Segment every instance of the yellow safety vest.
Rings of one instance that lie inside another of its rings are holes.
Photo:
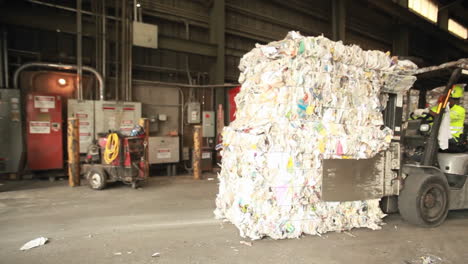
[[[450,108],[450,117],[451,121],[450,124],[451,134],[454,139],[457,140],[463,132],[464,127],[465,113],[465,109],[459,105],[455,105]],[[433,106],[430,110],[437,113],[438,106]]]

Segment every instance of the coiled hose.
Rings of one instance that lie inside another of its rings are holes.
[[[107,164],[111,163],[118,157],[120,145],[119,137],[116,133],[112,133],[108,135],[104,153],[104,159]]]

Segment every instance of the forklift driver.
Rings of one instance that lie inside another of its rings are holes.
[[[449,141],[449,147],[447,152],[456,153],[466,152],[466,141],[462,137],[464,126],[465,114],[465,110],[460,104],[460,100],[463,96],[464,92],[464,85],[458,84],[454,86],[452,92],[449,99],[450,109],[450,128],[452,137]],[[430,114],[433,118],[438,112],[438,105],[429,108],[423,109],[418,109],[413,112],[417,116],[421,116],[425,114]]]

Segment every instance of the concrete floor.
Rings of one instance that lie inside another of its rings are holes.
[[[306,236],[300,239],[275,241],[270,239],[254,241],[252,248],[239,243],[242,239],[233,225],[213,219],[214,200],[217,190],[216,181],[194,181],[186,176],[152,178],[144,188],[136,190],[120,184],[115,184],[102,191],[94,191],[85,186],[69,188],[66,181],[53,182],[34,180],[16,182],[8,181],[0,182],[0,263],[143,263],[306,263],[310,264],[343,263],[397,263],[401,264],[422,263],[421,256],[439,257],[443,260],[430,263],[468,263],[468,211],[451,212],[445,224],[435,229],[424,229],[411,226],[402,221],[398,215],[392,215],[386,218],[386,224],[380,232],[364,229],[354,230],[349,233],[329,233],[322,237]],[[50,242],[43,246],[26,251],[18,250],[24,243],[39,236],[49,237]],[[150,257],[154,252],[159,252],[161,257]]]

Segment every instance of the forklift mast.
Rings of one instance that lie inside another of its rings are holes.
[[[402,126],[403,104],[403,94],[399,93],[398,94],[390,93],[389,92],[387,104],[384,113],[384,125],[392,129],[394,133],[393,141],[401,141]]]

